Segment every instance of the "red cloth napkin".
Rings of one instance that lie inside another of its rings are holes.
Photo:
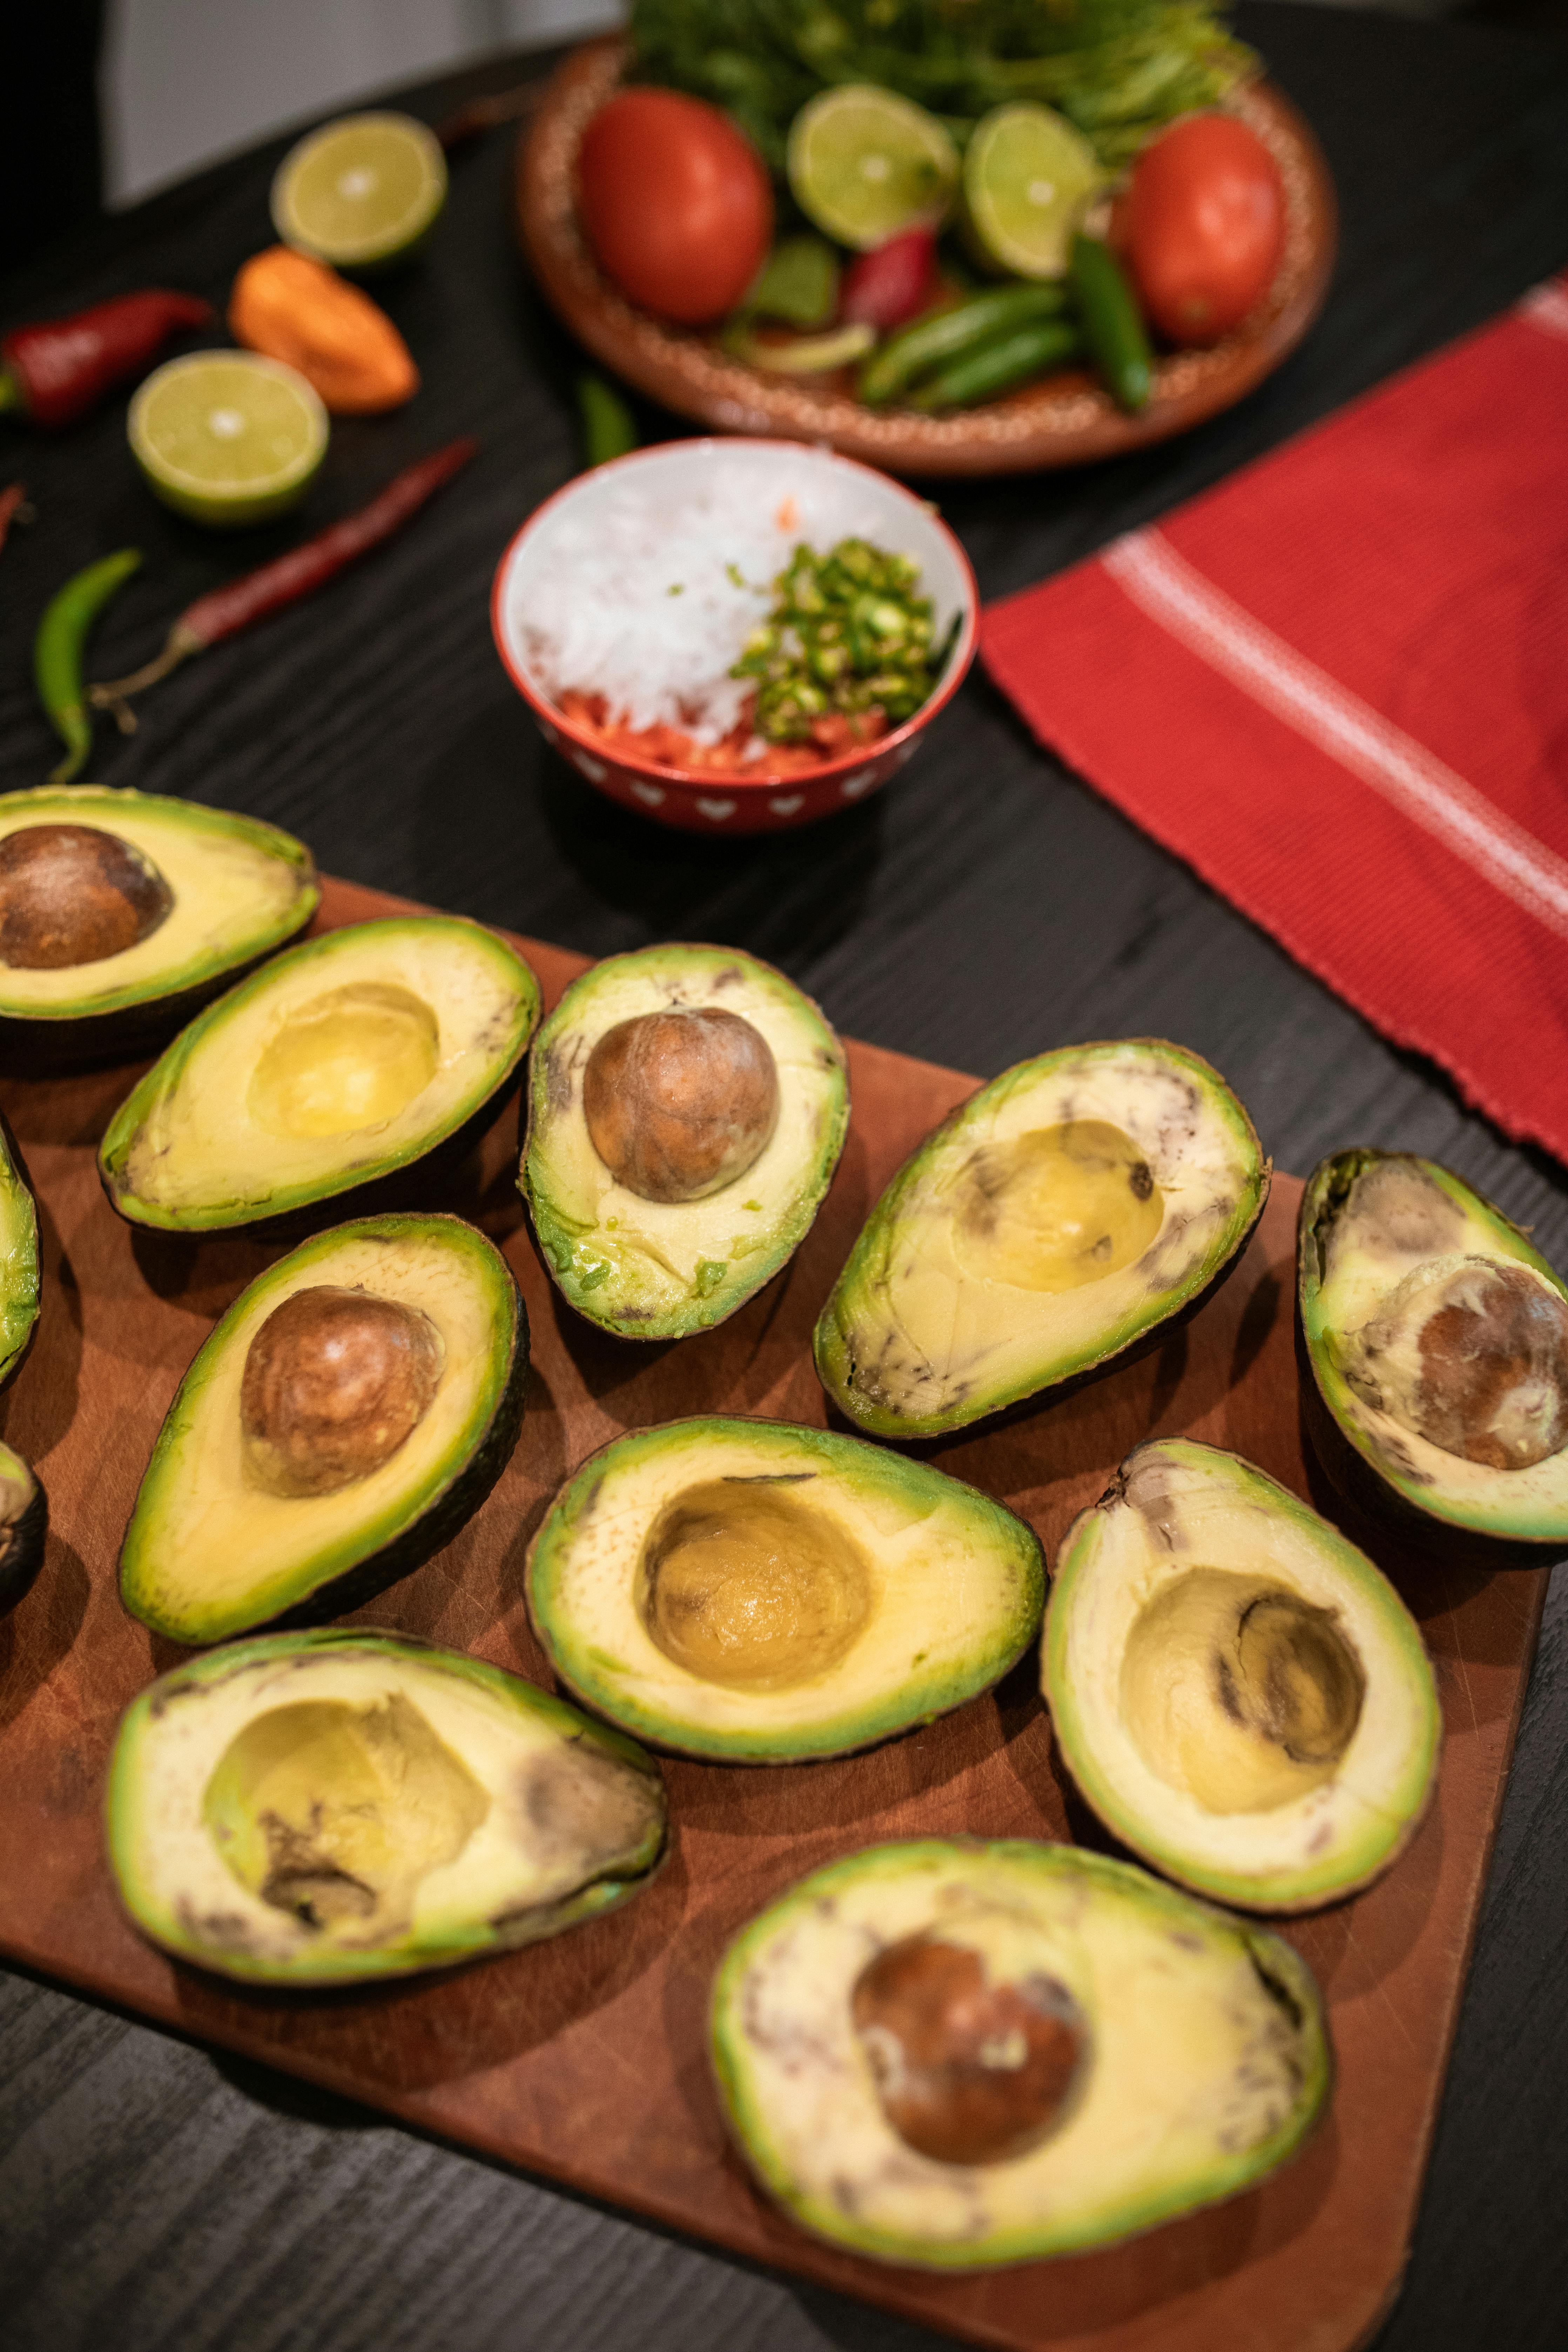
[[[1040,739],[1398,1043],[1427,1053],[1512,1137],[1533,1139],[1568,1160],[1568,272],[1494,322],[1150,528],[1129,534],[1068,573],[988,609],[981,640],[985,666]]]

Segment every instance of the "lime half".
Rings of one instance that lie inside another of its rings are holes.
[[[1104,184],[1105,175],[1090,145],[1060,114],[1042,104],[1021,102],[999,107],[982,119],[973,133],[964,157],[963,191],[966,229],[988,261],[1026,278],[1059,277],[1067,269],[1070,237],[1089,197]]]
[[[296,371],[275,361],[246,352],[207,352],[179,358],[162,366],[142,383],[130,405],[127,432],[132,451],[153,490],[166,505],[199,522],[220,527],[257,522],[284,511],[300,499],[321,465],[330,438],[327,413],[314,388]]]
[[[871,85],[847,85],[826,89],[802,108],[792,124],[786,151],[789,185],[803,212],[829,236],[855,249],[868,250],[911,226],[939,222],[948,210],[960,174],[957,149],[943,125],[921,107],[885,89]]]
[[[444,152],[430,129],[412,117],[394,112],[368,112],[342,118],[304,137],[284,158],[273,180],[270,201],[273,222],[282,241],[316,259],[343,268],[373,268],[401,257],[424,236],[443,207],[447,183]]]

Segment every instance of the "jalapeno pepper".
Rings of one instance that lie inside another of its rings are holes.
[[[972,404],[993,398],[1022,383],[1061,365],[1079,352],[1082,341],[1076,323],[1061,317],[1021,324],[969,351],[963,352],[936,375],[907,395],[912,404],[924,410]]]
[[[616,388],[596,373],[584,373],[577,380],[577,394],[585,470],[633,451],[639,446],[639,436],[629,406]]]
[[[67,756],[48,776],[51,786],[68,782],[81,769],[91,748],[92,727],[82,684],[82,660],[88,635],[100,611],[142,560],[141,550],[130,548],[99,560],[70,578],[46,606],[35,640],[34,667],[37,694],[53,728],[66,747]]]
[[[1086,344],[1098,370],[1119,406],[1132,415],[1146,405],[1152,389],[1152,352],[1131,288],[1106,242],[1079,232],[1071,240],[1070,272]]]
[[[916,321],[889,339],[861,370],[857,387],[860,399],[877,405],[897,396],[923,375],[930,375],[1003,331],[1060,317],[1067,305],[1066,289],[1055,281],[998,288],[975,296],[947,310]]]
[[[114,387],[144,373],[175,332],[204,326],[215,317],[211,305],[196,298],[162,289],[150,289],[103,303],[60,320],[22,326],[0,340],[0,410],[16,410],[40,429],[58,430],[88,415]]]

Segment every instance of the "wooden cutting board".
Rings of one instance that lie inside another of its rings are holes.
[[[139,1939],[121,1912],[103,1857],[100,1814],[106,1756],[130,1696],[183,1654],[122,1614],[114,1589],[118,1543],[150,1448],[180,1376],[219,1315],[279,1248],[134,1234],[110,1213],[95,1180],[95,1144],[134,1074],[123,1069],[52,1081],[4,1080],[0,1093],[37,1188],[47,1290],[36,1350],[3,1404],[5,1438],[40,1469],[51,1499],[49,1553],[34,1588],[0,1628],[0,1949],[79,1987],[714,2243],[985,2345],[1071,2352],[1336,2352],[1366,2340],[1397,2292],[1545,1588],[1544,1570],[1482,1575],[1383,1554],[1424,1626],[1443,1696],[1448,1736],[1436,1805],[1393,1874],[1353,1902],[1288,1927],[1327,1995],[1340,2075],[1328,2119],[1299,2160],[1258,2190],[1119,2248],[964,2279],[883,2266],[817,2245],[763,2204],[727,2145],[706,2061],[705,2012],[715,1960],[735,1928],[797,1877],[829,1859],[893,1836],[960,1833],[1107,1842],[1058,1773],[1030,1658],[991,1696],[862,1759],[770,1770],[667,1764],[674,1852],[650,1890],[612,1917],[494,1962],[398,1987],[312,1997],[247,1994],[172,1962]],[[909,1150],[975,1082],[886,1052],[850,1047],[853,1123],[842,1166],[818,1223],[786,1274],[721,1328],[671,1347],[617,1342],[573,1317],[537,1262],[515,1189],[516,1117],[502,1115],[475,1170],[428,1203],[468,1215],[502,1245],[526,1295],[534,1347],[522,1434],[512,1463],[481,1512],[452,1547],[359,1614],[549,1679],[521,1600],[524,1549],[566,1469],[616,1433],[683,1413],[728,1411],[825,1422],[808,1349],[812,1324],[870,1202]],[[1134,1443],[1184,1433],[1233,1447],[1321,1505],[1300,1454],[1290,1320],[1297,1182],[1282,1178],[1241,1268],[1196,1319],[1155,1353],[1027,1420],[931,1449],[943,1466],[1002,1496],[1037,1528],[1048,1549]],[[327,926],[396,910],[403,903],[334,883],[322,908]],[[523,940],[552,1003],[584,960]]]

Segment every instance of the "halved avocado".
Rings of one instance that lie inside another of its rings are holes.
[[[47,1504],[44,1487],[26,1461],[9,1447],[0,1444],[0,1613],[12,1608],[30,1587],[44,1555],[47,1524]]]
[[[52,1066],[137,1052],[170,1035],[203,1004],[307,927],[321,897],[310,853],[295,837],[258,820],[158,795],[81,784],[0,794],[0,1052],[17,1063]]]
[[[712,2055],[729,2125],[763,2186],[804,2228],[860,2254],[957,2271],[1034,2260],[1110,2242],[1253,2186],[1299,2148],[1327,2098],[1331,2062],[1318,1990],[1304,1962],[1276,1936],[1184,1896],[1130,1865],[1064,1845],[929,1841],[878,1846],[813,1873],[743,1929],[722,1959],[712,2000]]]
[[[458,918],[417,916],[375,920],[329,932],[284,953],[211,1005],[182,1032],[115,1113],[100,1149],[99,1172],[112,1207],[132,1223],[185,1233],[231,1228],[289,1214],[398,1174],[444,1145],[456,1151],[487,1121],[528,1045],[540,1012],[540,985],[522,956],[494,932]]]
[[[843,1048],[814,1003],[772,966],[728,948],[678,943],[607,958],[573,982],[541,1031],[531,1063],[527,1136],[520,1181],[546,1263],[564,1297],[585,1318],[621,1336],[665,1340],[713,1326],[731,1315],[789,1259],[815,1219],[842,1150],[849,1114]]]
[[[1200,1892],[1247,1908],[1297,1912],[1336,1900],[1380,1875],[1410,1841],[1435,1788],[1443,1725],[1433,1674],[1416,1623],[1380,1570],[1308,1506],[1239,1457],[1199,1442],[1173,1439],[1142,1444],[1126,1458],[1104,1496],[1068,1528],[1055,1566],[1043,1643],[1043,1685],[1063,1759],[1089,1805],[1121,1840],[1152,1864]]]
[[[1426,1542],[1445,1528],[1508,1544],[1568,1548],[1568,1286],[1520,1229],[1458,1174],[1423,1158],[1360,1149],[1326,1158],[1303,1192],[1299,1224],[1298,1335],[1306,1424],[1326,1472],[1347,1500]]]
[[[994,1684],[1025,1651],[1039,1622],[1045,1576],[1035,1534],[1000,1503],[942,1472],[847,1437],[776,1422],[710,1416],[630,1433],[591,1454],[562,1489],[530,1548],[526,1585],[531,1618],[558,1675],[578,1698],[638,1736],[686,1754],[748,1763],[775,1763],[858,1749],[956,1707]]]
[[[665,1805],[658,1768],[635,1745],[517,1676],[477,1659],[387,1633],[329,1629],[243,1642],[178,1667],[137,1696],[121,1719],[107,1785],[109,1852],[122,1899],[141,1930],[178,1958],[241,1979],[285,1985],[344,1983],[453,1965],[535,1941],[621,1905],[647,1883],[665,1849]]]
[[[255,1280],[219,1321],[183,1379],[153,1449],[121,1549],[121,1596],[126,1610],[159,1633],[189,1646],[215,1643],[286,1615],[296,1622],[340,1613],[415,1569],[451,1539],[483,1502],[514,1448],[521,1417],[529,1346],[526,1316],[511,1269],[486,1236],[452,1215],[361,1219],[312,1238]]]
[[[36,1335],[41,1298],[41,1286],[37,1206],[26,1168],[8,1122],[0,1114],[0,1387],[4,1387],[22,1367]]]
[[[1266,1201],[1271,1172],[1244,1108],[1207,1062],[1164,1041],[1138,1039],[1064,1048],[1010,1068],[956,1109],[909,1159],[874,1206],[817,1323],[814,1354],[823,1387],[848,1418],[873,1435],[911,1439],[945,1433],[1100,1367],[1153,1339],[1174,1316],[1191,1311],[1234,1267]]]

